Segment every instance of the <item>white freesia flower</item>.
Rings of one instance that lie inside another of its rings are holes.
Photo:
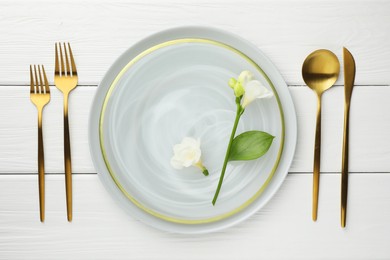
[[[273,93],[260,83],[260,81],[254,79],[253,73],[249,71],[242,71],[237,80],[233,78],[229,80],[228,84],[233,90],[236,97],[235,100],[237,107],[236,116],[232,130],[221,173],[217,188],[212,202],[214,206],[219,195],[224,177],[228,161],[239,160],[250,160],[261,157],[264,153],[259,153],[259,147],[264,148],[266,146],[255,146],[255,150],[249,146],[255,143],[254,140],[260,140],[263,134],[272,136],[266,133],[258,131],[253,131],[245,132],[236,137],[235,135],[240,118],[244,112],[247,105],[248,105],[256,99],[268,98],[273,96]],[[269,149],[269,145],[266,151]],[[234,157],[238,154],[238,157]],[[272,143],[273,136],[271,140]]]
[[[244,89],[245,90],[243,95],[241,104],[243,108],[244,108],[256,99],[269,98],[273,96],[273,93],[260,83],[260,81],[254,79],[254,76],[252,72],[248,71],[244,71],[240,73],[237,83],[242,85]]]
[[[173,148],[174,156],[172,157],[170,162],[173,168],[177,169],[181,169],[185,167],[195,166],[201,169],[204,175],[208,176],[208,171],[203,165],[201,161],[201,157],[200,140],[190,137],[184,137],[181,143],[174,145]]]

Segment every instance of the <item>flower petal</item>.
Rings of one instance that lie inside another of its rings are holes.
[[[245,91],[242,102],[242,105],[244,108],[256,99],[267,98],[269,98],[273,96],[273,92],[270,91],[258,81],[257,80],[253,80],[249,82],[248,82],[246,86],[244,87]]]
[[[254,78],[254,76],[252,72],[246,70],[241,72],[238,78],[238,82],[245,88],[245,86],[246,86],[248,82],[252,81]]]
[[[237,83],[234,88],[234,93],[236,97],[240,97],[244,94],[245,90],[241,83],[237,82]]]
[[[232,89],[234,89],[234,85],[235,86],[237,82],[236,79],[232,78],[230,78],[228,84]]]
[[[196,148],[200,147],[200,142],[198,142],[198,140],[194,138],[190,137],[184,137],[181,143],[183,146],[187,147],[191,147],[195,149]]]
[[[182,169],[183,167],[181,163],[182,162],[178,160],[174,157],[172,157],[170,161],[171,166],[175,169]]]

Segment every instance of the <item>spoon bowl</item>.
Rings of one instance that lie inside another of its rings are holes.
[[[340,65],[338,59],[335,54],[328,50],[321,49],[313,52],[306,58],[303,64],[302,71],[302,75],[305,82],[308,86],[318,94],[321,94],[332,86],[336,81],[339,75]]]
[[[338,59],[335,54],[328,50],[321,49],[313,52],[304,61],[302,68],[302,76],[306,84],[316,93],[318,105],[317,106],[316,132],[315,137],[314,156],[313,175],[313,200],[312,217],[315,222],[317,220],[319,188],[320,166],[321,126],[321,95],[335,83],[339,75],[340,65]]]

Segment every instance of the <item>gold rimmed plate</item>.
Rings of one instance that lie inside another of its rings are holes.
[[[169,30],[152,36],[136,44],[120,57],[107,73],[100,85],[93,104],[90,123],[90,141],[92,157],[98,173],[106,187],[129,213],[150,225],[165,230],[182,233],[198,233],[209,232],[230,226],[246,218],[262,207],[278,189],[286,175],[294,153],[296,136],[296,122],[294,108],[285,83],[278,72],[258,49],[246,41],[222,31],[198,27],[187,27]],[[238,133],[254,129],[266,131],[275,136],[271,149],[263,158],[250,162],[229,164],[223,187],[217,204],[213,206],[211,201],[216,188],[230,132],[235,116],[234,97],[226,82],[243,70],[251,70],[260,81],[276,95],[273,99],[257,102],[247,109],[238,128]],[[172,146],[186,136],[200,138],[204,164],[209,168],[210,176],[206,177],[193,167],[179,171],[172,168],[169,163],[172,155]]]

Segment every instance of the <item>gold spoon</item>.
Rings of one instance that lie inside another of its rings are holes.
[[[305,60],[302,67],[302,75],[305,82],[317,95],[317,110],[316,129],[315,140],[314,155],[313,178],[313,203],[312,214],[313,222],[317,220],[319,188],[320,166],[320,157],[321,135],[321,95],[334,84],[339,76],[340,64],[335,54],[328,50],[323,49],[317,50],[311,53]]]

